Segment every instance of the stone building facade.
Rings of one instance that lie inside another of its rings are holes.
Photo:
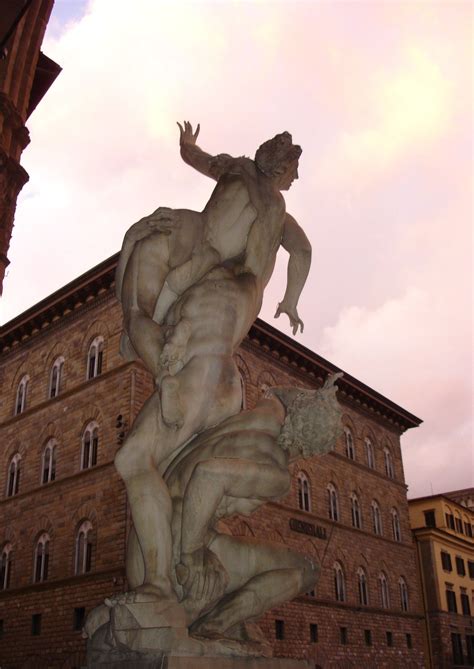
[[[474,488],[414,499],[409,501],[409,517],[414,536],[426,615],[428,645],[426,654],[432,669],[449,669],[456,667],[474,667],[474,509],[467,504],[474,498]]]
[[[0,295],[6,268],[9,263],[7,256],[12,233],[17,197],[29,177],[26,171],[20,164],[21,153],[30,141],[25,123],[60,71],[60,67],[39,50],[41,46],[53,5],[55,0],[5,0],[1,3],[0,18]]]
[[[4,669],[82,666],[86,648],[80,632],[84,615],[108,595],[126,589],[125,548],[130,519],[124,487],[114,469],[113,457],[152,387],[152,379],[138,362],[124,362],[118,353],[122,312],[112,292],[116,255],[9,322],[0,331],[0,560],[0,666]],[[346,373],[338,383],[345,430],[333,453],[292,464],[292,489],[285,499],[262,507],[250,517],[234,517],[225,522],[229,533],[260,538],[312,555],[322,566],[317,589],[267,613],[259,623],[279,656],[311,659],[313,667],[424,667],[423,612],[410,527],[399,436],[407,429],[419,425],[419,419]],[[279,384],[318,387],[336,367],[262,321],[256,321],[236,357],[244,385],[246,407],[252,407],[266,387]]]

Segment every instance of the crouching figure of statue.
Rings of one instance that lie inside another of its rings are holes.
[[[179,640],[179,652],[199,655],[272,656],[271,647],[253,622],[267,610],[314,588],[319,576],[319,566],[305,556],[290,549],[227,534],[219,530],[219,522],[234,514],[249,515],[264,502],[281,499],[290,489],[289,464],[294,460],[325,453],[332,449],[341,431],[341,413],[334,384],[341,373],[328,378],[320,390],[310,390],[288,387],[276,387],[269,389],[253,410],[242,411],[192,439],[169,465],[164,475],[172,501],[172,531],[173,541],[172,580],[174,589],[183,609],[189,634]],[[144,603],[120,598],[109,601],[104,625],[95,632],[97,647],[136,650],[145,648],[161,650],[170,642],[168,629],[143,628]],[[144,564],[135,566],[143,574]]]

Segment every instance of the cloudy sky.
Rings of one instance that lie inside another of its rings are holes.
[[[5,322],[118,250],[124,233],[131,224],[160,205],[203,209],[213,184],[180,161],[176,119],[201,123],[200,145],[210,152],[252,155],[260,142],[286,129],[303,148],[299,178],[286,198],[288,207],[306,231],[314,247],[313,266],[299,309],[306,326],[298,340],[425,420],[422,426],[403,435],[402,444],[410,497],[473,485],[472,389],[472,6],[470,2],[329,1],[325,2],[162,2],[158,0],[56,0],[43,50],[63,67],[63,71],[29,121],[32,142],[22,157],[30,178],[19,199],[0,319]],[[275,306],[284,293],[286,258],[282,250],[260,316],[290,334],[287,322],[272,320]]]

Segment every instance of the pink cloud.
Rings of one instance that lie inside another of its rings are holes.
[[[287,196],[288,209],[306,229],[314,248],[313,269],[299,309],[306,324],[302,342],[425,419],[424,427],[404,436],[407,478],[415,491],[425,486],[415,467],[425,463],[427,448],[432,452],[430,477],[435,487],[459,487],[472,454],[468,436],[472,418],[469,406],[470,262],[469,246],[472,94],[470,48],[471,7],[467,4],[374,3],[167,3],[139,0],[132,10],[125,0],[93,0],[82,19],[68,24],[61,33],[56,25],[44,48],[64,69],[30,121],[32,143],[23,156],[31,178],[19,202],[2,307],[3,322],[118,250],[128,225],[160,205],[203,208],[213,185],[179,161],[175,121],[187,118],[202,125],[201,144],[208,151],[251,155],[263,140],[286,128],[304,148],[299,179]],[[261,315],[289,333],[283,320],[271,321],[285,284],[285,258],[282,252]],[[447,453],[455,451],[458,464],[447,473]]]

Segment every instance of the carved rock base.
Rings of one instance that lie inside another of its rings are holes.
[[[275,658],[216,657],[164,656],[148,656],[142,655],[138,657],[134,654],[116,652],[113,657],[109,654],[101,661],[97,656],[94,664],[89,664],[88,668],[97,667],[101,669],[145,669],[311,669],[311,665],[307,661],[291,659]]]

